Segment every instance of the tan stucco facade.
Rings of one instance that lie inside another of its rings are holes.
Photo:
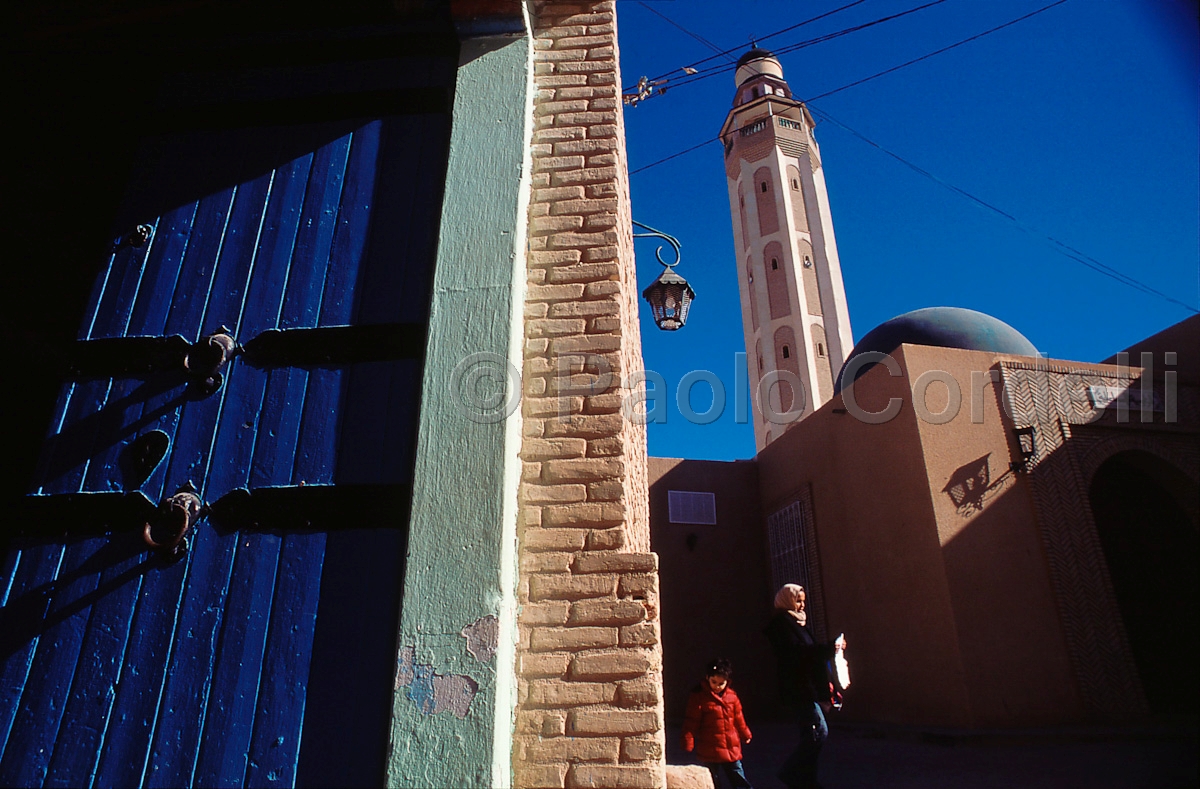
[[[815,630],[826,639],[846,632],[853,676],[843,720],[964,728],[1032,726],[1140,718],[1149,712],[1089,502],[1090,485],[1104,461],[1124,452],[1146,453],[1171,467],[1176,499],[1196,527],[1194,498],[1200,478],[1200,391],[1189,378],[1167,389],[1160,374],[1153,399],[1157,411],[1120,413],[1119,403],[1105,403],[1102,393],[1140,387],[1141,369],[904,344],[891,353],[896,368],[873,367],[850,388],[766,447],[754,460],[731,465],[711,484],[720,501],[734,479],[743,486],[756,476],[760,517],[746,516],[736,526],[744,532],[722,536],[728,546],[756,540],[769,551],[772,516],[801,501],[811,519],[808,577]],[[756,639],[770,610],[761,578],[779,576],[768,567],[714,593],[746,604],[744,616],[728,618],[727,643]],[[669,617],[665,625],[667,699],[690,668],[678,656],[703,643]],[[693,582],[675,575],[688,559],[653,506],[655,550],[660,552],[664,589]],[[1189,370],[1200,347],[1200,320],[1191,319],[1173,330],[1178,370]],[[651,460],[652,479],[687,477],[690,462]],[[654,503],[665,483],[656,480],[650,496]],[[771,661],[752,669],[773,672]],[[894,399],[894,417],[882,419]]]

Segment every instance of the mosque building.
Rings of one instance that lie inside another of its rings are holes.
[[[739,59],[733,105],[722,128],[750,381],[759,391],[754,414],[758,453],[752,460],[729,462],[650,458],[652,546],[660,557],[667,718],[680,715],[688,682],[711,655],[725,655],[742,668],[737,683],[747,709],[778,713],[772,658],[760,630],[769,616],[773,591],[789,581],[807,588],[811,627],[825,641],[846,633],[852,680],[842,720],[969,729],[1130,720],[1196,709],[1196,583],[1200,445],[1200,317],[1192,317],[1099,364],[1042,358],[1021,332],[992,317],[963,307],[930,307],[889,319],[853,343],[821,159],[808,110],[792,94],[776,57],[755,47]]]

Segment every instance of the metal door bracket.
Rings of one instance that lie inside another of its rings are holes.
[[[188,533],[195,524],[207,514],[208,509],[201,500],[193,484],[188,482],[160,504],[153,518],[146,521],[143,530],[143,538],[147,545],[169,557],[180,557],[189,549]]]

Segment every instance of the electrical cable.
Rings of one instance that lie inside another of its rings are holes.
[[[1200,313],[1198,309],[1107,265],[1079,250],[1045,233],[1025,224],[1013,215],[944,180],[875,142],[821,110],[810,107],[812,113],[830,122],[939,185],[1004,218],[1026,233],[1050,244],[1056,251],[1094,271],[1149,295],[1155,295],[1194,313]]]

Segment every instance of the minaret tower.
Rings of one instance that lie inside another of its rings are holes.
[[[798,420],[809,415],[832,397],[835,377],[853,344],[845,294],[819,149],[813,135],[814,121],[805,104],[793,98],[778,60],[768,51],[754,47],[739,59],[736,71],[737,91],[721,132],[738,259],[738,276],[758,451]],[[797,379],[803,390],[803,400],[797,397],[793,387]]]

